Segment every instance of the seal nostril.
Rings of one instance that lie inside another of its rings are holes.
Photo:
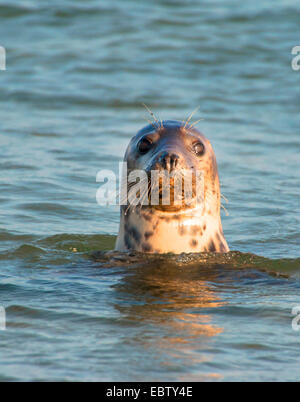
[[[163,152],[159,157],[159,159],[158,157],[159,162],[164,169],[167,169],[169,162],[169,156],[168,152]]]
[[[163,168],[171,172],[176,167],[178,163],[179,157],[177,154],[170,154],[167,152],[163,152],[159,157],[159,162]]]
[[[171,158],[171,163],[170,161],[171,169],[171,170],[176,167],[177,167],[178,162],[179,158],[180,157],[176,154],[172,154],[170,158]]]

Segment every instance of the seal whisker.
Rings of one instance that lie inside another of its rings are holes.
[[[144,201],[145,200],[147,195],[148,195],[149,188],[149,184],[148,187],[144,192],[144,193],[140,199],[140,209],[142,208]]]
[[[220,194],[222,198],[223,198],[226,203],[229,203],[228,199],[221,193],[222,194]]]
[[[196,121],[192,124],[191,123],[190,128],[192,128],[201,121],[205,119],[202,118]]]
[[[150,125],[152,125],[155,130],[158,128],[152,123],[154,122],[149,121],[151,120],[145,119]]]
[[[124,178],[122,178],[121,181],[119,188],[120,197],[122,194],[123,196],[123,198],[120,198],[120,205],[127,205],[128,193],[128,188],[127,188],[126,189],[126,193],[125,195],[123,190],[125,185],[127,187],[127,181],[127,177]]]
[[[199,106],[197,107],[196,107],[188,117],[183,127],[185,129],[191,119],[195,112],[199,110],[200,106]]]
[[[138,190],[139,194],[139,198],[137,204],[136,203],[133,207],[133,212],[134,212],[139,204],[141,204],[142,200],[143,196],[144,198],[144,193],[141,194],[141,190],[140,189]],[[144,178],[137,184],[141,185],[147,182],[148,182],[148,177]],[[133,183],[134,186],[137,183]],[[148,190],[145,190],[145,194],[147,191]]]
[[[150,109],[145,103],[142,103],[143,107],[144,106],[151,116],[153,118],[158,125],[159,123],[159,121],[154,114]]]
[[[128,193],[132,187],[137,183],[133,182],[134,183],[128,183],[127,196],[123,201],[122,205],[126,200],[128,204],[126,209],[124,213],[124,215],[128,215],[127,214],[129,210],[129,209],[133,207],[133,211],[135,211],[136,207],[136,205],[132,205],[131,202],[128,201]],[[148,178],[143,178],[140,182],[140,184],[142,184],[148,180]],[[140,197],[141,199],[141,194]]]
[[[154,183],[150,182],[150,195],[149,199],[150,197],[150,202],[152,202],[152,194],[154,186]]]
[[[139,202],[140,206],[140,210],[141,209],[146,196],[148,193],[148,189],[149,183],[147,187],[145,190],[142,194],[140,194]],[[148,177],[146,178],[145,178],[140,182],[143,183],[148,182]]]
[[[224,207],[222,203],[221,204],[221,208],[223,208],[226,214],[226,216],[229,216],[229,214],[228,210]]]
[[[131,204],[129,203],[127,208],[124,213],[125,217],[126,216],[128,211],[131,207]]]

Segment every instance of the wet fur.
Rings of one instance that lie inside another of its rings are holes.
[[[166,253],[171,252],[175,253],[190,252],[215,252],[224,253],[230,251],[223,233],[220,215],[220,189],[216,158],[210,142],[196,129],[182,122],[174,121],[163,121],[162,124],[150,124],[138,132],[136,136],[132,138],[125,154],[124,160],[127,161],[128,172],[137,169],[149,170],[155,168],[156,156],[164,150],[180,153],[181,168],[198,169],[204,171],[204,208],[185,209],[176,213],[165,212],[146,206],[135,207],[121,206],[120,227],[115,249],[120,251],[133,250],[149,253]],[[151,153],[141,156],[137,153],[137,144],[142,137],[149,134],[156,138],[156,146]],[[201,157],[196,156],[189,148],[189,142],[191,136],[199,139],[205,146],[205,154]]]

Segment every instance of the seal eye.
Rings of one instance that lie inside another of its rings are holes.
[[[152,145],[152,141],[147,138],[144,138],[140,140],[137,147],[140,153],[143,154],[147,153],[150,149]]]
[[[196,155],[200,156],[204,154],[204,150],[205,150],[204,146],[201,142],[197,142],[193,145],[193,149],[196,154]]]

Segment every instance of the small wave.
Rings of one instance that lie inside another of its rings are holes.
[[[134,251],[120,252],[113,250],[117,236],[101,234],[100,235],[66,234],[58,234],[41,238],[22,235],[11,235],[3,233],[0,236],[1,240],[22,240],[26,242],[11,250],[5,250],[0,255],[0,259],[13,259],[15,258],[30,261],[35,261],[39,260],[45,264],[51,265],[56,264],[67,264],[74,259],[74,254],[84,260],[89,259],[93,261],[103,268],[122,267],[130,267],[134,265],[141,268],[149,266],[164,266],[175,269],[188,266],[196,266],[202,269],[210,269],[214,267],[233,270],[254,269],[276,276],[287,277],[300,274],[300,258],[288,259],[289,258],[275,259],[271,259],[249,253],[234,251],[225,254],[215,253],[203,253],[161,254],[147,254]]]
[[[0,5],[0,10],[1,18],[13,18],[22,16],[30,14],[35,10],[32,8],[26,7],[18,5],[19,6],[15,5],[4,4]]]
[[[147,254],[136,252],[99,251],[92,254],[91,258],[96,262],[102,263],[104,267],[122,266],[139,265],[165,265],[179,267],[191,265],[196,265],[200,268],[209,268],[216,265],[220,268],[241,269],[256,269],[260,271],[264,271],[272,275],[284,277],[288,277],[294,273],[300,273],[300,258],[294,259],[270,259],[249,253],[244,253],[237,251],[232,251],[226,254],[214,253],[183,253],[179,255],[173,254]]]
[[[0,253],[0,260],[14,259],[16,258],[24,260],[29,258],[32,260],[41,257],[45,252],[44,250],[36,246],[29,244],[24,244],[13,250],[7,250],[5,251]]]
[[[116,237],[111,235],[93,235],[71,234],[59,234],[41,239],[37,241],[37,244],[44,247],[52,249],[59,250],[81,252],[87,252],[95,250],[111,250],[114,246]]]

